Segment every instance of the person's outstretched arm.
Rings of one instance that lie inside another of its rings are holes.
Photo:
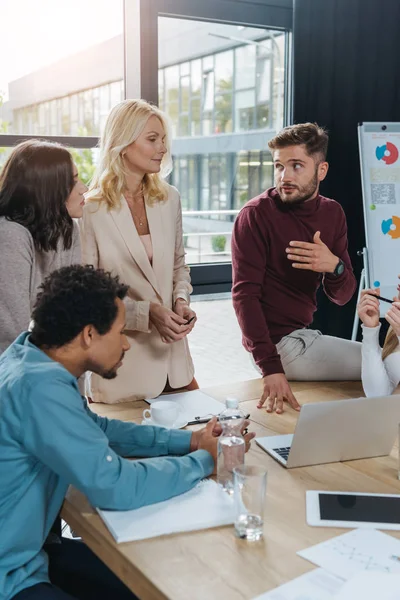
[[[263,376],[263,392],[258,405],[259,409],[266,403],[267,411],[271,412],[274,408],[279,413],[283,411],[283,400],[287,400],[294,409],[300,409],[299,405],[286,378],[280,358],[275,345],[272,341],[261,303],[268,253],[268,249],[264,233],[260,231],[254,211],[245,207],[239,214],[235,222],[232,237],[232,257],[233,279],[232,296],[233,304],[242,333],[244,346],[252,355]]]
[[[163,457],[130,461],[120,457],[112,448],[105,433],[86,412],[81,398],[73,385],[55,374],[51,382],[26,381],[22,420],[22,441],[28,452],[52,470],[66,482],[75,486],[87,496],[92,505],[105,509],[126,510],[162,501],[191,489],[198,481],[214,472],[214,459],[207,450],[198,450],[181,457]],[[141,440],[149,452],[151,440],[162,446],[164,435],[161,431],[159,438],[153,433],[143,434]],[[132,445],[140,446],[140,437],[135,432],[132,438]],[[175,441],[165,440],[165,446],[173,448]]]
[[[358,315],[362,323],[363,340],[362,343],[362,383],[364,392],[367,397],[384,396],[392,394],[400,379],[400,353],[395,353],[382,360],[382,350],[379,343],[379,333],[381,326],[379,319],[380,315],[380,305],[379,300],[374,296],[379,295],[380,290],[378,289],[369,289],[362,292],[360,300],[357,306]],[[391,377],[387,368],[389,358],[391,362],[395,361],[394,367],[390,369]],[[395,373],[396,377],[392,378]]]

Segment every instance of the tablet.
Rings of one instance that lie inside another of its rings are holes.
[[[384,494],[373,494],[346,492],[306,491],[306,516],[308,524],[314,526],[351,528],[373,528],[391,530],[400,530],[400,495]]]

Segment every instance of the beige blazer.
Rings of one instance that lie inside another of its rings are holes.
[[[115,379],[106,381],[96,374],[91,374],[90,393],[95,402],[115,403],[158,396],[163,390],[168,379],[173,388],[183,387],[193,380],[194,369],[186,338],[171,344],[163,343],[157,330],[149,321],[149,302],[158,302],[171,309],[178,296],[189,300],[191,289],[189,270],[185,263],[185,253],[183,244],[180,196],[176,188],[168,185],[168,199],[164,202],[156,202],[150,206],[146,204],[147,217],[153,246],[153,260],[151,265],[135,226],[126,200],[122,196],[120,208],[108,210],[106,203],[89,202],[85,205],[81,225],[82,261],[86,264],[105,269],[120,277],[121,281],[129,286],[128,297],[125,301],[127,329],[126,333],[131,346]]]

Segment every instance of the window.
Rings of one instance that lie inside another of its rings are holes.
[[[181,191],[185,240],[189,261],[203,263],[229,260],[229,252],[216,251],[215,236],[225,236],[228,248],[235,214],[249,199],[274,183],[270,154],[266,148],[268,138],[274,135],[276,125],[275,118],[283,114],[282,107],[277,109],[275,104],[284,102],[273,82],[273,75],[284,54],[284,34],[263,29],[246,27],[239,31],[236,26],[203,22],[196,25],[196,44],[193,43],[193,22],[160,16],[159,21],[159,67],[158,87],[162,106],[173,122],[173,148],[174,168],[169,180]],[[198,141],[186,139],[190,136],[197,136]],[[262,129],[258,138],[253,134]],[[279,51],[277,39],[281,39]]]
[[[7,2],[7,17],[0,20],[0,32],[3,46],[12,48],[12,60],[3,60],[0,75],[0,124],[5,122],[8,133],[35,135],[68,135],[81,136],[97,134],[105,111],[123,98],[124,55],[123,48],[123,0],[75,0],[52,2],[45,0],[15,0]],[[107,88],[107,102],[96,106],[97,111],[103,110],[103,116],[94,111],[91,88]],[[9,23],[18,23],[18,44],[15,43],[15,32]]]

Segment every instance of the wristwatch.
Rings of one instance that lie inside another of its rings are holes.
[[[340,258],[339,261],[335,269],[332,274],[333,275],[336,277],[341,276],[345,269],[345,265],[344,263]]]

